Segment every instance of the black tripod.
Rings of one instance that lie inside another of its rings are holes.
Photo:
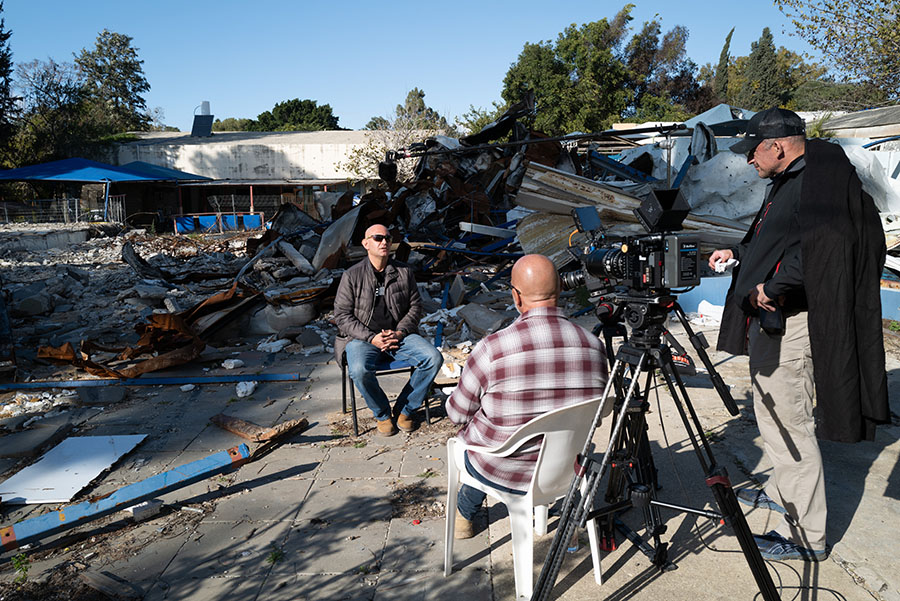
[[[588,519],[597,519],[601,527],[601,540],[607,548],[612,539],[614,526],[624,533],[661,570],[675,569],[667,555],[667,544],[660,539],[666,528],[659,514],[659,508],[664,507],[713,519],[732,526],[764,601],[777,601],[779,595],[740,508],[724,467],[717,464],[667,345],[662,342],[665,318],[669,311],[675,312],[708,372],[719,395],[732,415],[738,415],[738,409],[727,388],[704,351],[705,341],[692,330],[674,295],[651,297],[622,296],[616,299],[626,322],[632,326],[632,337],[620,346],[591,431],[575,464],[575,475],[565,498],[554,538],[533,592],[532,601],[547,601],[556,581],[566,548],[577,527],[583,527]],[[657,500],[656,470],[650,450],[645,416],[649,404],[646,398],[656,369],[660,370],[677,409],[703,472],[721,513],[676,505]],[[611,396],[614,390],[614,422],[609,444],[599,464],[589,456],[594,432]],[[632,507],[642,510],[650,543],[616,519],[616,514]],[[609,477],[604,507],[592,509],[601,479],[608,470]],[[581,479],[586,478],[586,495],[580,495]],[[640,382],[642,375],[645,381],[642,389]],[[630,371],[630,378],[626,379],[626,370]]]

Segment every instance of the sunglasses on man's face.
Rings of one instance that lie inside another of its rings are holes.
[[[380,243],[385,240],[390,243],[392,239],[392,235],[376,234],[366,237],[373,240],[377,243]]]

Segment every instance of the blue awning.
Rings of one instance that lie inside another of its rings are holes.
[[[105,182],[171,181],[181,179],[202,180],[208,178],[138,162],[138,167],[115,166],[80,158],[72,158],[0,172],[0,181],[47,181],[96,183]],[[173,174],[179,174],[183,177],[177,177]]]

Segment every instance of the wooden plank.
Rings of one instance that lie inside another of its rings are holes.
[[[211,422],[219,427],[253,442],[263,442],[272,440],[293,431],[304,429],[308,426],[308,422],[304,417],[287,421],[270,428],[265,428],[252,422],[224,414],[217,414],[210,418]]]

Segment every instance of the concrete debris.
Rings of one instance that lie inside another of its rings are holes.
[[[258,381],[248,381],[246,382],[239,382],[236,386],[236,394],[238,398],[246,398],[251,396],[255,391],[258,386]]]
[[[264,352],[275,353],[279,352],[291,343],[291,341],[287,339],[279,339],[277,340],[268,340],[261,342],[257,345],[256,350]]]
[[[144,501],[136,505],[127,508],[123,510],[130,517],[137,522],[146,520],[159,514],[163,504],[162,500],[156,499]]]

